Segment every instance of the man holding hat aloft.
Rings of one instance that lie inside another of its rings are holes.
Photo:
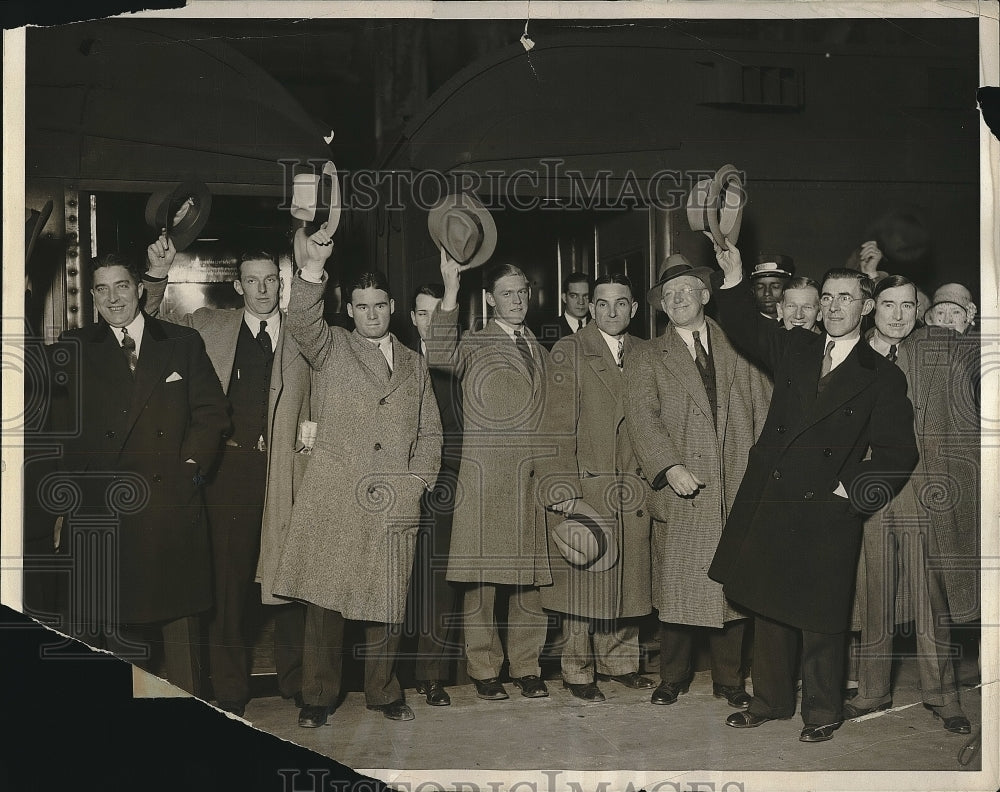
[[[755,300],[758,311],[766,318],[781,322],[778,307],[786,284],[794,274],[793,260],[789,256],[781,255],[761,254],[750,275]]]
[[[575,697],[587,701],[604,701],[594,677],[611,679],[633,689],[652,688],[655,682],[639,674],[639,626],[636,618],[650,613],[650,521],[644,500],[644,485],[634,474],[637,464],[624,421],[625,378],[622,369],[640,340],[626,332],[638,307],[628,277],[614,273],[597,279],[589,308],[595,320],[557,342],[552,349],[549,370],[544,431],[555,438],[560,453],[540,463],[540,487],[549,499],[549,556],[554,585],[541,588],[543,607],[563,614],[561,663],[563,684]],[[575,522],[590,530],[570,531]],[[590,519],[577,517],[578,512],[590,512]]]
[[[648,304],[665,312],[670,320],[663,335],[639,345],[625,371],[627,378],[625,409],[626,422],[643,475],[652,491],[647,493],[648,510],[652,518],[653,603],[660,621],[660,684],[650,699],[655,704],[671,704],[688,688],[692,674],[693,639],[696,628],[708,628],[714,693],[736,707],[748,706],[741,661],[745,615],[727,600],[720,585],[708,578],[707,571],[747,463],[748,453],[761,430],[767,412],[770,384],[762,373],[734,350],[720,327],[703,313],[711,295],[709,267],[693,267],[682,254],[672,254],[663,262],[659,278],[647,295]]]

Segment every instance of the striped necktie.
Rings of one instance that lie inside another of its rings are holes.
[[[130,373],[134,375],[137,365],[136,342],[130,335],[127,328],[122,328],[123,336],[121,346],[129,367]]]

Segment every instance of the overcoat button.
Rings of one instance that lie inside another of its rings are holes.
[[[373,487],[373,486],[368,488],[367,492],[370,496],[371,495],[375,494],[375,487]]]
[[[641,517],[640,518],[644,516],[644,513],[642,509],[641,509],[637,511],[637,517]]]
[[[152,481],[155,483],[160,483],[162,480],[162,476],[158,474],[154,474],[152,477]]]
[[[792,384],[792,379],[790,378],[789,377],[786,381],[786,384],[789,388]]]
[[[108,430],[105,434],[105,436],[109,439],[114,438],[116,435],[115,431],[111,430]]]
[[[781,478],[781,473],[779,470],[775,470],[772,474],[772,478],[776,480],[780,480]]]
[[[534,469],[529,472],[529,477],[534,477],[535,473]]]
[[[164,437],[165,433],[161,430],[158,430],[157,433],[157,437]]]
[[[786,431],[786,427],[783,425],[781,425],[777,427],[777,432],[780,434],[784,434]]]
[[[812,499],[814,496],[814,492],[812,491],[808,491],[804,493],[804,498],[808,500]]]
[[[384,405],[386,404],[386,400],[385,398],[381,398],[379,402],[379,405]]]
[[[636,475],[641,476],[642,476],[642,471],[640,467],[637,467],[635,471]]]
[[[831,448],[825,448],[823,452],[824,456],[828,457],[832,456],[833,452]]]
[[[375,443],[374,445],[374,449],[375,451],[379,451],[383,448],[382,447],[380,443]]]
[[[851,408],[846,408],[844,411],[844,415],[849,416],[853,415],[853,409]]]

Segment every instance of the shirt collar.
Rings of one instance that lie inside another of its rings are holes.
[[[513,340],[515,340],[514,332],[518,332],[523,336],[525,336],[523,325],[515,328],[502,320],[494,317],[495,323]]]

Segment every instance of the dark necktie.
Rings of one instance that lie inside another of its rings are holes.
[[[832,350],[836,343],[831,339],[827,344],[821,366],[820,379],[824,378],[830,373],[832,366]]]
[[[534,375],[534,360],[529,346],[527,341],[523,335],[521,330],[515,330],[514,333],[516,346],[522,356],[533,377]]]
[[[126,358],[131,374],[134,375],[136,369],[137,363],[136,345],[135,341],[128,332],[127,328],[122,328],[123,336],[121,346]]]
[[[623,366],[624,342],[623,338],[618,340],[617,357],[617,366],[621,369]]]
[[[706,371],[708,367],[708,356],[706,351],[700,340],[700,331],[693,331],[692,333],[695,350],[695,356],[696,362],[700,370]]]
[[[267,331],[267,321],[260,321],[260,329],[256,337],[256,340],[264,351],[266,355],[270,356],[273,352],[273,348],[271,338]]]
[[[897,359],[897,344],[891,344],[887,355],[887,359],[892,362],[895,363]]]

